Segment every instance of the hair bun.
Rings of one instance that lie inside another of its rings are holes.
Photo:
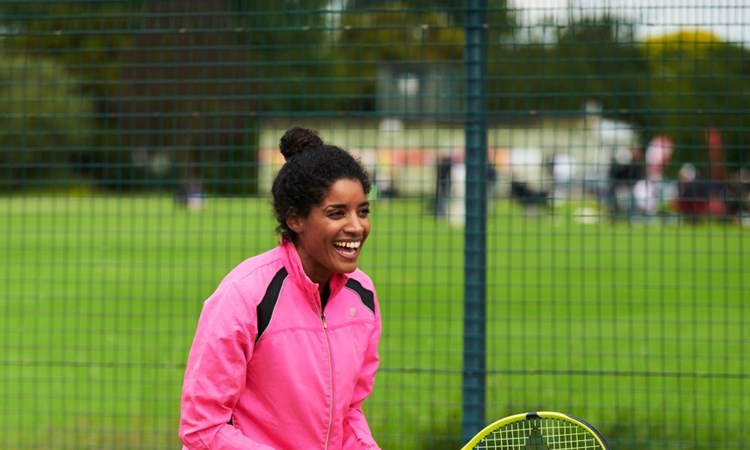
[[[300,127],[295,127],[286,131],[280,140],[279,147],[282,154],[287,161],[293,156],[304,152],[310,149],[315,148],[324,144],[322,140],[318,135],[316,131]]]

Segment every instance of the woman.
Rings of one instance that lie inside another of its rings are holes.
[[[285,133],[279,144],[286,161],[273,182],[272,195],[280,242],[276,248],[246,260],[227,275],[203,307],[187,364],[182,395],[180,437],[186,449],[378,449],[362,411],[362,403],[371,393],[379,361],[377,350],[381,332],[380,313],[372,280],[357,267],[358,258],[370,231],[368,194],[371,186],[366,171],[349,153],[337,147],[324,144],[314,131],[294,127]]]

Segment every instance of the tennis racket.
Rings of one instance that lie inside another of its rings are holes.
[[[495,450],[608,450],[608,446],[602,435],[590,424],[576,417],[557,412],[529,412],[506,417],[489,425],[479,432],[461,450],[468,450],[472,449]]]

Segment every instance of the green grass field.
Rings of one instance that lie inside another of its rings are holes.
[[[498,200],[488,222],[487,297],[488,421],[513,413],[535,409],[561,410],[585,417],[598,426],[616,449],[741,449],[749,432],[746,417],[750,410],[750,355],[747,230],[718,224],[580,224],[565,210],[555,217],[525,218],[514,206]],[[0,287],[0,399],[0,449],[178,449],[177,428],[182,371],[202,303],[227,271],[242,259],[276,244],[268,200],[210,200],[205,210],[193,214],[160,197],[24,198],[0,199]],[[383,449],[459,448],[460,443],[463,300],[463,232],[431,218],[424,203],[416,200],[378,200],[373,209],[373,231],[361,265],[375,279],[383,313],[382,365],[374,396],[365,404],[371,425]]]

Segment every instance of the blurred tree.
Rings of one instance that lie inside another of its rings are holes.
[[[463,56],[464,32],[460,24],[456,25],[448,14],[437,12],[416,12],[399,3],[388,3],[379,8],[371,10],[357,9],[347,11],[342,18],[341,32],[337,39],[337,47],[336,56],[339,103],[339,108],[346,111],[371,111],[375,109],[375,102],[378,67],[384,63],[441,64],[459,66]]]
[[[84,1],[69,2],[11,1],[0,1],[0,23],[5,32],[0,44],[4,53],[10,55],[50,58],[63,65],[79,81],[81,92],[89,97],[95,106],[91,113],[94,124],[100,131],[95,133],[90,146],[70,152],[70,164],[90,176],[102,175],[102,169],[107,166],[122,168],[126,167],[130,159],[128,155],[112,150],[107,141],[109,134],[105,131],[115,122],[111,100],[117,86],[121,49],[132,46],[132,31],[139,21],[140,1],[130,0],[118,2]],[[125,175],[130,178],[132,173]]]
[[[141,32],[137,32],[134,45],[125,51],[122,60],[121,78],[116,101],[123,145],[149,158],[163,154],[176,158],[180,189],[201,195],[204,188],[218,194],[240,194],[255,193],[257,188],[257,126],[254,122],[257,91],[246,49],[237,43],[237,26],[233,23],[227,2],[223,0],[162,0],[151,4]]]
[[[587,101],[594,100],[602,105],[605,115],[641,125],[648,121],[647,113],[649,69],[647,59],[635,43],[632,24],[624,20],[608,16],[594,18],[585,18],[564,27],[554,27],[556,38],[554,42],[513,42],[490,49],[490,109],[499,113],[523,114],[550,113],[579,114]]]
[[[53,186],[67,184],[70,175],[67,163],[71,155],[90,145],[93,132],[93,106],[88,97],[81,94],[79,82],[60,64],[50,58],[34,56],[4,55],[0,57],[0,95],[4,100],[0,105],[0,192],[7,192],[18,188],[45,185]]]
[[[643,125],[648,119],[644,116],[648,98],[649,65],[646,57],[636,43],[634,33],[634,24],[623,19],[605,15],[601,17],[586,17],[561,30],[557,47],[556,68],[560,70],[553,72],[561,75],[564,85],[563,94],[578,100],[577,108],[592,98],[602,104],[604,115]]]
[[[333,110],[337,81],[333,77],[333,69],[330,59],[330,44],[340,14],[327,8],[329,0],[231,0],[235,21],[241,30],[240,39],[249,51],[254,62],[254,77],[259,95],[260,109],[266,115],[291,115],[313,113]]]
[[[108,119],[108,100],[117,85],[118,65],[121,50],[132,45],[132,31],[139,19],[138,13],[141,2],[132,0],[119,2],[79,1],[72,2],[28,2],[0,1],[0,22],[6,31],[0,44],[5,54],[33,55],[55,58],[67,67],[70,72],[81,81],[83,92],[94,99],[99,120]]]
[[[449,0],[400,0],[399,3],[407,10],[416,15],[434,13],[439,13],[447,16],[453,26],[461,27],[464,21],[465,7],[463,1]],[[514,9],[509,6],[507,0],[487,0],[487,17],[488,23],[494,31],[499,31],[498,35],[507,35],[517,27],[516,13]],[[349,11],[370,12],[383,8],[389,2],[381,0],[347,0],[345,5]]]
[[[658,131],[670,134],[676,143],[674,161],[677,168],[681,162],[691,162],[700,166],[708,165],[709,155],[705,132],[713,127],[722,133],[726,162],[735,167],[746,166],[750,163],[750,157],[745,149],[749,138],[745,116],[750,107],[750,52],[743,47],[723,41],[714,34],[701,31],[685,30],[650,39],[644,47],[649,59],[651,78],[651,103],[648,107],[659,116]]]

